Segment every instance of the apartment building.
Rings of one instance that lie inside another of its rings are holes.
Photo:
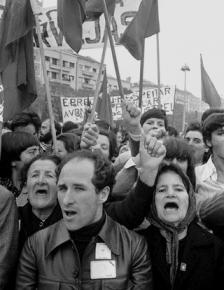
[[[47,72],[48,77],[50,82],[55,82],[65,84],[71,86],[75,90],[87,90],[94,91],[96,88],[96,83],[100,66],[99,62],[90,57],[75,54],[72,50],[61,50],[57,49],[45,48],[45,60]],[[39,48],[34,48],[34,56],[35,72],[37,80],[43,84],[44,80],[42,71],[41,66],[41,61],[39,52]],[[116,78],[112,76],[108,76],[108,91],[118,90],[118,86]],[[122,81],[123,88],[130,90],[131,88],[131,78]],[[104,65],[103,70],[107,67]],[[102,75],[101,82],[103,78],[103,72]]]

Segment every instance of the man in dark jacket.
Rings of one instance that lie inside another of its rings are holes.
[[[152,289],[151,265],[148,250],[145,240],[135,233],[128,230],[111,219],[103,210],[103,205],[107,199],[114,181],[114,173],[110,162],[100,155],[90,151],[82,150],[66,158],[59,167],[58,190],[58,198],[64,219],[28,238],[20,258],[17,275],[17,289],[52,289],[58,288],[63,289],[70,287],[74,289],[127,289]]]
[[[18,219],[16,203],[14,195],[4,186],[0,185],[0,290],[6,290],[11,289],[12,285],[14,281],[10,278],[14,275],[15,266],[17,258],[18,234]]]

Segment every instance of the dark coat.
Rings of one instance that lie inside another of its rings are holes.
[[[179,262],[178,270],[173,290],[213,290],[224,289],[224,244],[219,239],[202,228],[194,222],[189,225],[187,237],[180,243]],[[152,264],[154,286],[154,290],[170,290],[171,288],[169,276],[169,268],[166,262],[166,242],[164,238],[156,227],[151,226],[147,229],[140,232],[146,237],[148,243],[151,256]]]
[[[15,267],[17,260],[18,234],[18,216],[16,203],[15,196],[11,192],[1,185],[0,186],[0,290],[8,290],[12,288],[11,282],[13,285],[14,279],[11,278],[14,277],[14,273]]]
[[[59,204],[57,204],[50,216],[43,222],[37,216],[33,214],[32,209],[32,208],[29,202],[25,206],[17,208],[19,209],[20,233],[19,231],[19,246],[20,250],[21,250],[27,238],[36,232],[45,228],[53,224],[62,218],[62,215],[61,210]]]
[[[53,289],[71,289],[93,290],[108,289],[112,290],[125,289],[148,290],[152,289],[151,264],[148,253],[147,243],[142,237],[135,233],[128,230],[124,227],[113,221],[110,217],[106,216],[106,220],[98,235],[91,240],[84,252],[81,264],[75,243],[71,240],[68,232],[62,220],[28,238],[23,249],[18,266],[16,288],[17,290],[46,289],[48,290]],[[111,251],[111,259],[107,258],[109,261],[114,260],[116,265],[116,278],[111,279],[107,278],[100,278],[96,279],[90,278],[90,262],[96,260],[95,253],[96,243],[105,243]]]

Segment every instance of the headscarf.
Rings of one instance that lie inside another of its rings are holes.
[[[156,178],[155,185],[157,184],[159,178],[163,173],[168,172],[173,172],[180,176],[187,191],[189,196],[189,204],[187,212],[185,217],[178,225],[174,225],[173,223],[162,221],[158,216],[155,204],[155,199],[156,191],[154,192],[152,205],[151,206],[151,210],[148,217],[150,223],[157,227],[159,230],[163,231],[166,241],[166,258],[167,262],[170,266],[170,281],[173,288],[178,266],[178,262],[179,242],[178,235],[187,229],[189,225],[194,219],[196,216],[196,207],[195,194],[193,188],[189,179],[179,167],[178,165],[172,164],[168,165],[162,164],[159,170]]]

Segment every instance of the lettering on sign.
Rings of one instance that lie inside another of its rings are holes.
[[[43,41],[45,47],[56,47],[65,49],[70,47],[65,43],[63,36],[58,27],[57,22],[57,7],[52,7],[43,9],[43,13],[40,17],[41,32]],[[116,7],[114,15],[111,20],[111,26],[112,36],[116,45],[118,45],[119,40],[122,34],[135,15],[138,10],[141,0],[116,0]],[[91,48],[95,48],[103,46],[103,40],[105,28],[104,14],[99,19],[95,20],[88,20],[84,22],[83,27],[83,44],[82,48],[86,49]],[[35,33],[34,38],[35,45],[38,46],[38,39]]]

